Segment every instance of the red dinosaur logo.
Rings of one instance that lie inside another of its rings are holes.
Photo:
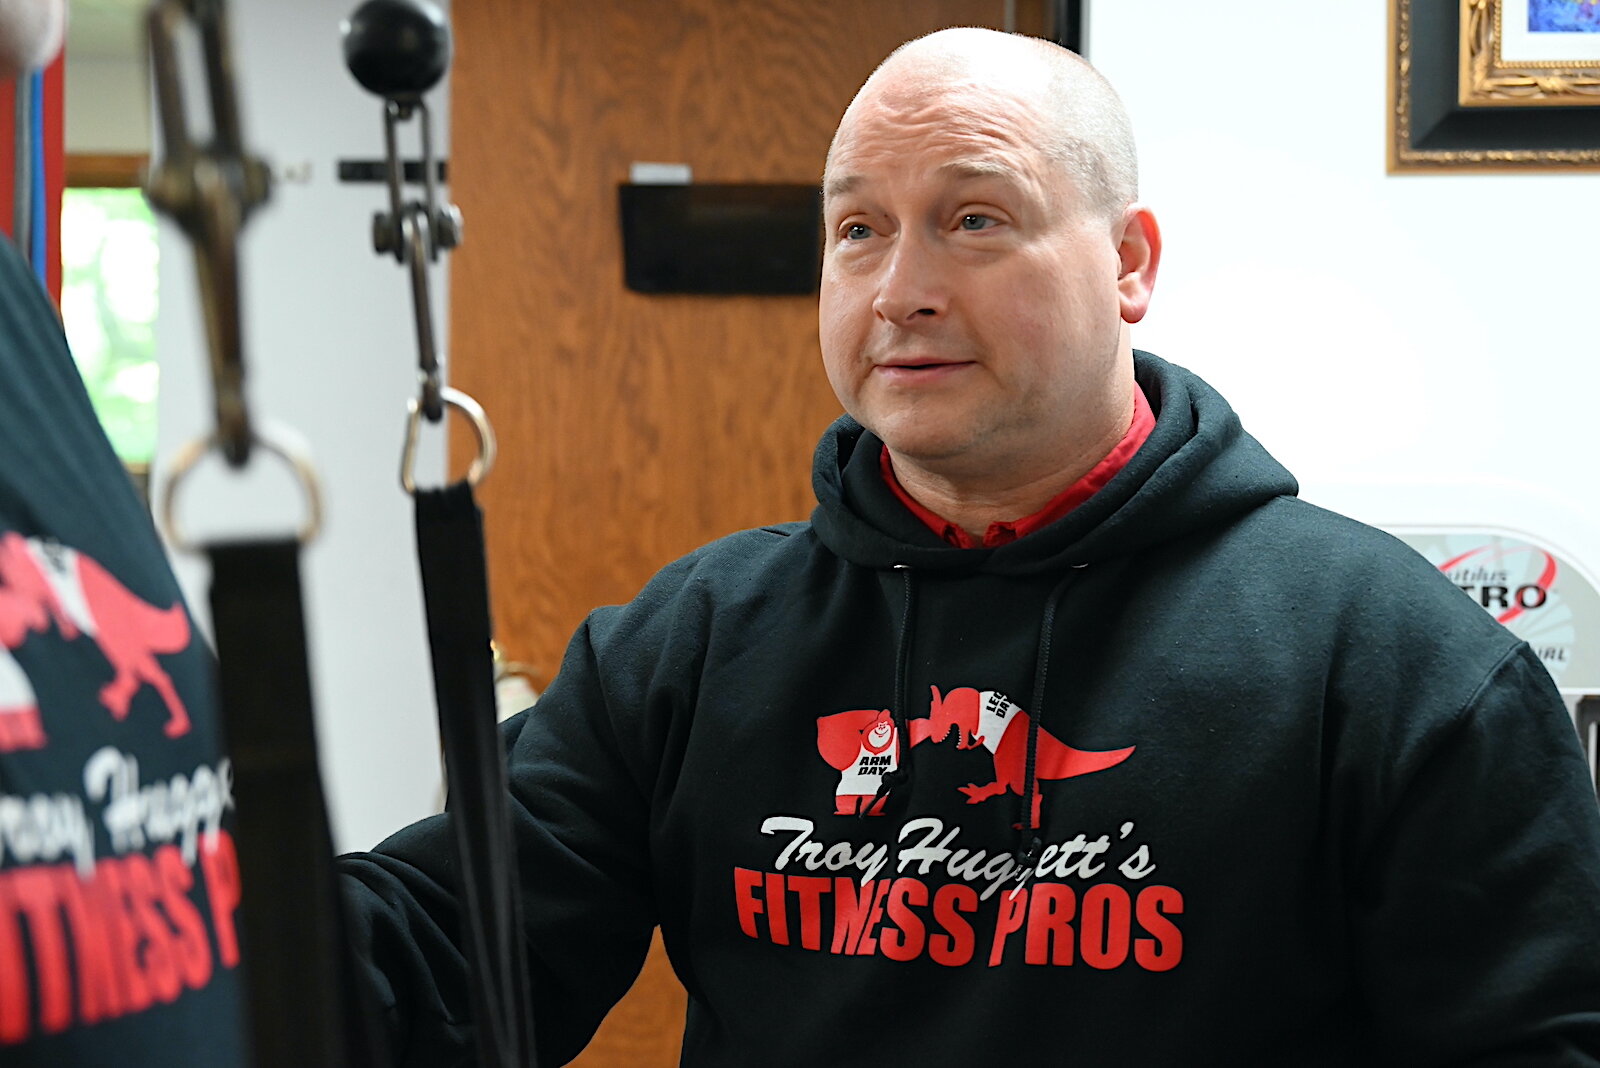
[[[995,780],[985,785],[970,784],[959,788],[972,805],[1007,792],[1023,795],[1029,715],[1002,693],[962,687],[941,695],[937,687],[932,687],[931,716],[912,723],[913,744],[930,737],[935,743],[945,740],[953,729],[957,732],[957,748],[985,747],[993,755]],[[1035,773],[1036,780],[1060,780],[1103,770],[1123,762],[1134,752],[1134,747],[1108,751],[1083,751],[1067,745],[1042,728],[1038,732]],[[1042,797],[1034,794],[1032,820],[1037,824]]]
[[[191,634],[187,613],[179,602],[163,610],[143,601],[93,559],[74,549],[9,532],[0,537],[0,751],[42,747],[46,743],[34,695],[19,665],[7,650],[18,649],[31,632],[46,632],[52,624],[68,641],[86,636],[98,646],[113,670],[113,677],[99,692],[100,701],[116,720],[126,719],[133,696],[147,684],[162,696],[168,711],[165,734],[177,738],[190,730],[190,719],[170,677],[156,659],[157,655],[180,652],[189,645]]]
[[[956,731],[958,749],[985,747],[993,756],[995,780],[985,785],[969,784],[959,788],[972,805],[1005,793],[1023,795],[1029,715],[1001,692],[962,687],[943,694],[932,686],[931,715],[907,722],[910,747],[929,741],[940,744]],[[881,815],[887,799],[877,796],[884,774],[898,769],[900,758],[898,733],[889,709],[844,711],[817,718],[818,749],[825,762],[841,772],[836,794],[835,815]],[[1124,761],[1134,752],[1134,747],[1102,752],[1078,750],[1041,729],[1038,733],[1035,774],[1037,780],[1059,780],[1107,769]],[[1033,804],[1036,822],[1042,798],[1036,794]]]

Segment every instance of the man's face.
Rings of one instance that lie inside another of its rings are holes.
[[[1063,166],[1038,150],[1044,135],[1037,106],[1014,93],[977,86],[896,89],[892,85],[858,100],[847,113],[831,158],[823,211],[827,230],[820,303],[820,343],[829,380],[845,409],[885,441],[894,456],[930,468],[982,474],[1055,455],[1071,438],[1075,409],[1103,402],[1119,348],[1121,321],[1117,224],[1096,211]]]

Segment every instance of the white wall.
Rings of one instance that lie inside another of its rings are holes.
[[[150,151],[151,119],[144,62],[131,56],[80,54],[69,49],[65,70],[65,150],[70,153],[113,154],[144,154]]]
[[[1587,252],[1600,243],[1600,216],[1588,206],[1600,188],[1600,173],[1386,175],[1387,4],[1291,5],[1278,0],[1143,0],[1127,3],[1099,0],[1091,8],[1088,52],[1128,102],[1142,154],[1144,195],[1164,225],[1166,251],[1152,313],[1134,332],[1135,344],[1195,369],[1228,396],[1250,430],[1300,477],[1304,497],[1381,525],[1446,522],[1491,525],[1536,533],[1595,570],[1600,561],[1600,498],[1591,428],[1600,391],[1600,343]]]
[[[416,570],[410,503],[397,484],[406,401],[416,387],[416,349],[407,275],[392,258],[379,259],[370,248],[370,216],[387,202],[383,185],[340,185],[334,177],[338,158],[380,158],[383,151],[381,103],[356,85],[342,65],[338,22],[355,5],[321,0],[235,0],[229,5],[246,141],[279,172],[310,172],[306,179],[277,185],[271,203],[248,223],[244,239],[245,316],[250,397],[254,411],[304,435],[324,483],[327,528],[303,558],[319,736],[336,846],[343,850],[368,847],[393,830],[436,809],[440,784],[436,726]],[[210,429],[212,397],[192,260],[187,243],[167,225],[161,247],[161,306],[157,334],[162,369],[159,457],[170,458],[181,444]],[[216,459],[182,486],[178,503],[182,525],[196,537],[212,531],[283,531],[299,522],[302,507],[280,465],[265,456],[242,481],[225,477]],[[200,560],[184,556],[176,561],[193,607],[204,616],[208,575]],[[422,482],[437,485],[442,471],[441,434],[426,435]],[[443,86],[431,96],[440,150],[448,147],[448,98]],[[444,344],[444,269],[436,269],[436,321]],[[156,470],[158,500],[165,472]]]

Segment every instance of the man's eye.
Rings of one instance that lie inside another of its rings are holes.
[[[872,232],[870,228],[863,224],[852,224],[845,230],[845,239],[848,241],[858,241],[863,240],[871,236]]]
[[[977,231],[986,229],[994,224],[994,220],[987,216],[976,214],[967,214],[960,219],[960,229],[968,231]]]

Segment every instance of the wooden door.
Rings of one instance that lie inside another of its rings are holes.
[[[483,487],[497,634],[508,655],[553,673],[570,634],[591,606],[628,600],[657,568],[712,538],[738,529],[808,516],[811,508],[810,459],[816,438],[839,411],[819,364],[815,297],[646,296],[624,289],[617,193],[633,161],[688,162],[697,182],[817,182],[835,123],[862,80],[899,42],[947,25],[1004,25],[1006,0],[455,0],[451,188],[466,217],[465,243],[452,257],[450,373],[453,383],[485,403],[500,437],[500,461]],[[685,999],[657,943],[640,981],[576,1064],[638,1068],[677,1064]],[[1022,4],[1026,24],[1043,4]],[[458,434],[452,452],[461,457],[468,443]]]

